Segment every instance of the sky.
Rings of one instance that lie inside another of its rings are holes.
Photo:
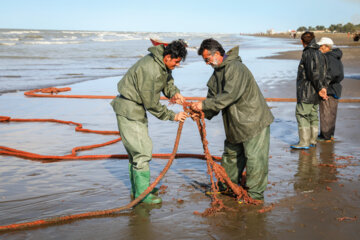
[[[166,32],[195,32],[218,33],[250,33],[265,32],[269,29],[273,29],[277,32],[286,31],[303,26],[310,26],[323,25],[327,27],[332,24],[345,24],[349,22],[360,25],[360,0],[245,0],[183,0],[179,1],[149,0],[59,0],[55,1],[49,0],[1,0],[0,11],[0,28],[19,29],[82,30],[117,31]]]

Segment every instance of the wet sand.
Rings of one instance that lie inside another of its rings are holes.
[[[331,143],[319,143],[317,147],[304,151],[291,151],[288,146],[297,141],[297,123],[294,115],[296,103],[269,103],[276,120],[271,126],[271,140],[269,166],[269,183],[265,195],[265,206],[274,206],[273,210],[263,213],[257,211],[264,206],[250,206],[239,204],[227,196],[220,196],[235,212],[222,212],[212,217],[204,218],[193,214],[194,211],[202,211],[210,206],[210,198],[204,193],[210,188],[205,161],[197,159],[177,159],[160,184],[168,186],[166,193],[162,194],[163,202],[160,206],[140,205],[133,209],[113,216],[89,219],[36,229],[0,234],[0,238],[9,239],[213,239],[355,239],[359,236],[360,198],[359,189],[360,171],[359,167],[360,151],[359,104],[347,103],[339,104],[335,141]],[[107,209],[123,206],[130,201],[127,160],[108,159],[92,161],[74,161],[46,163],[5,156],[0,156],[1,171],[0,206],[0,225],[96,210]],[[83,123],[84,127],[97,130],[116,130],[116,121],[108,100],[25,98],[22,92],[4,94],[0,96],[0,114],[16,118],[53,118]],[[43,154],[68,154],[72,147],[103,142],[116,137],[74,132],[73,127],[46,123],[0,123],[0,145],[12,147]],[[170,153],[175,139],[177,123],[158,121],[149,114],[149,130],[154,146],[153,153]],[[73,94],[116,95],[116,77],[71,85]],[[203,153],[196,124],[189,119],[185,123],[178,153]],[[220,115],[207,122],[207,134],[210,152],[214,155],[221,155],[225,138]],[[295,97],[295,79],[289,79],[271,86],[259,85],[266,97]],[[176,79],[186,79],[190,82],[199,80],[200,75],[206,84],[209,69],[194,63],[177,70]],[[80,153],[85,154],[122,154],[126,152],[120,142],[106,147]],[[166,164],[166,160],[153,159],[150,165],[153,181]],[[338,217],[357,217],[356,221],[348,220],[340,222]],[[344,98],[356,96],[356,90],[344,93]],[[335,169],[322,164],[336,164],[344,167]],[[182,109],[178,106],[170,106],[177,111]]]

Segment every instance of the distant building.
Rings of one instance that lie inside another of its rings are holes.
[[[268,31],[267,29],[267,34],[268,34],[272,35],[275,34],[275,33],[274,29],[269,29]]]

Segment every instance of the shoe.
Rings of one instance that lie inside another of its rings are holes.
[[[150,171],[141,171],[133,169],[133,176],[135,188],[135,198],[136,198],[142,194],[150,185]],[[144,198],[143,198],[141,202],[149,204],[160,204],[162,201],[163,200],[159,197],[151,193],[150,193]]]
[[[303,127],[298,129],[299,135],[299,143],[295,145],[291,145],[290,148],[295,149],[309,149],[310,144],[309,140],[310,141],[311,132],[310,127]]]
[[[332,142],[332,139],[319,138],[319,136],[317,140],[317,141],[322,142]]]

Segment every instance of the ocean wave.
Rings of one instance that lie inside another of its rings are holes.
[[[133,58],[137,59],[138,58],[144,57],[144,55],[127,56],[114,55],[108,55],[104,57],[107,58],[117,58],[124,59]]]
[[[4,55],[0,55],[0,59],[49,59],[48,57],[34,56],[18,56]]]
[[[75,40],[79,38],[76,36],[64,36],[60,38],[53,38],[50,40],[57,41],[61,41],[65,40],[69,41],[70,40]]]
[[[19,75],[0,75],[0,77],[9,78],[20,78],[23,76]]]
[[[0,45],[7,46],[12,46],[17,44],[15,43],[10,43],[2,42],[4,43],[0,43]]]
[[[41,35],[26,35],[21,38],[25,39],[41,39],[45,38]]]
[[[0,38],[0,41],[19,41],[19,38]]]
[[[29,34],[36,33],[40,33],[40,31],[31,31],[27,30],[29,31],[7,31],[9,32],[5,31],[0,33],[5,34],[20,34],[18,35],[23,34],[27,34],[31,33]]]
[[[79,44],[83,42],[79,41],[52,41],[54,42],[50,41],[27,41],[22,43],[25,43],[23,44],[34,45],[57,45],[74,44]]]
[[[132,34],[126,33],[107,32],[99,32],[95,33],[96,37],[92,38],[91,40],[97,42],[113,42],[120,41],[139,40],[143,40],[143,37],[136,35],[138,34],[130,33]]]

